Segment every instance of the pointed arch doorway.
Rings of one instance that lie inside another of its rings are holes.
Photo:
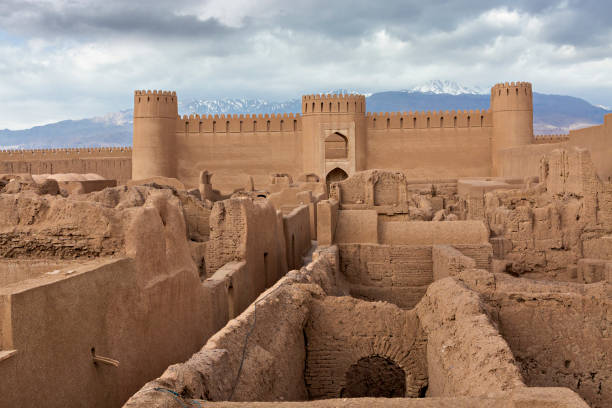
[[[348,176],[348,175],[345,171],[338,167],[336,167],[327,174],[326,178],[326,182],[329,192],[329,187],[332,182],[335,182],[344,180],[349,177]]]

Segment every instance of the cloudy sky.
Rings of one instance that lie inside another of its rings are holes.
[[[176,90],[184,102],[195,98],[256,97],[279,100],[323,90],[342,88],[372,91],[403,89],[433,79],[450,80],[486,88],[497,82],[523,80],[533,82],[535,91],[580,96],[595,104],[612,106],[612,1],[469,0],[463,1],[305,0],[278,1],[274,0],[0,0],[0,128],[17,129],[64,119],[90,117],[131,107],[133,89],[155,89]]]

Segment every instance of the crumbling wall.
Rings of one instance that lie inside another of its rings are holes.
[[[433,269],[433,280],[436,281],[449,276],[455,276],[464,270],[469,269],[476,268],[476,262],[471,258],[466,256],[451,246],[447,245],[434,245],[432,249]]]
[[[215,203],[210,218],[210,224],[211,230],[206,249],[206,270],[209,277],[218,269],[228,262],[237,261],[246,261],[253,284],[257,293],[261,293],[265,288],[271,286],[286,270],[279,261],[279,241],[284,239],[274,227],[277,222],[276,212],[273,206],[265,199],[245,197],[240,196]]]
[[[308,398],[304,380],[304,371],[306,354],[304,330],[308,316],[312,297],[324,295],[320,287],[313,285],[292,285],[297,276],[287,276],[263,294],[242,314],[213,336],[201,350],[184,363],[170,366],[161,377],[148,383],[127,402],[126,407],[164,407],[171,398],[166,394],[154,390],[159,387],[175,391],[185,398],[195,398],[216,401],[257,401],[302,400]]]
[[[347,397],[347,375],[352,365],[357,364],[361,359],[374,356],[389,360],[401,368],[405,385],[405,397],[421,397],[427,385],[427,371],[425,353],[425,339],[415,312],[401,310],[396,306],[381,302],[368,302],[348,297],[327,297],[321,300],[316,299],[312,302],[310,315],[305,331],[307,342],[307,353],[305,379],[310,399]]]
[[[399,170],[385,170],[373,169],[355,173],[345,180],[330,185],[330,197],[339,202],[340,208],[344,210],[376,210],[383,220],[395,221],[422,220],[432,220],[437,212],[441,211],[446,216],[456,211],[456,180],[408,180],[403,172]],[[444,219],[440,213],[438,220]]]
[[[500,335],[484,309],[478,293],[467,288],[460,282],[452,278],[445,278],[430,285],[426,294],[415,309],[427,338],[427,357],[429,384],[427,397],[464,396],[475,396],[518,389],[525,387],[521,375],[509,346]]]
[[[85,148],[63,149],[15,150],[0,151],[0,174],[16,174],[20,173],[35,174],[78,173],[80,174],[95,173],[109,180],[116,180],[120,184],[124,184],[131,179],[132,164],[131,159],[132,149],[125,147],[117,148]]]
[[[308,252],[311,247],[310,210],[308,205],[303,205],[296,208],[288,214],[283,216],[283,224],[284,240],[286,249],[287,263],[288,269],[299,269],[303,264],[302,257]]]
[[[3,346],[10,345],[17,353],[0,363],[0,393],[6,406],[21,406],[24,395],[28,395],[28,404],[62,406],[119,406],[146,380],[159,374],[170,362],[183,359],[200,347],[204,339],[218,329],[208,317],[208,313],[214,314],[190,256],[184,220],[179,200],[168,190],[150,189],[145,201],[138,206],[126,206],[129,200],[125,195],[117,208],[103,207],[123,221],[118,236],[124,237],[125,249],[120,257],[93,260],[77,265],[65,265],[56,271],[1,287],[0,298],[9,303],[10,339],[3,332]],[[119,367],[93,362],[94,355],[106,357],[119,361]],[[84,216],[73,212],[56,217],[67,224]],[[99,202],[90,199],[88,209],[101,207]],[[70,199],[56,199],[69,204]],[[38,392],[30,394],[33,386]]]
[[[350,285],[352,295],[361,298],[369,300],[383,300],[405,308],[412,308],[421,299],[428,287],[433,281],[432,246],[415,246],[356,244],[339,244],[340,262],[340,269]]]
[[[500,334],[506,339],[516,358],[526,383],[530,386],[551,387],[567,387],[578,393],[594,408],[608,407],[612,399],[612,302],[609,288],[603,283],[588,285],[569,283],[558,283],[554,286],[540,282],[514,278],[503,275],[495,275],[494,291],[487,296],[496,308]]]
[[[511,263],[512,272],[516,274],[533,273],[537,276],[563,280],[576,280],[576,263],[582,258],[608,259],[606,237],[612,230],[612,203],[611,199],[612,185],[602,182],[596,176],[588,151],[575,149],[571,150],[554,150],[542,160],[540,179],[543,183],[525,189],[489,192],[484,196],[482,216],[487,222],[492,233],[496,257],[505,259]]]

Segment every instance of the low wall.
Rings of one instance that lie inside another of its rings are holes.
[[[99,407],[119,406],[148,379],[156,376],[170,363],[183,360],[201,345],[202,341],[217,330],[206,317],[214,312],[199,284],[199,279],[190,271],[178,271],[146,286],[133,261],[128,259],[101,261],[96,266],[85,268],[81,267],[68,274],[46,275],[0,288],[0,297],[9,308],[10,339],[3,333],[2,347],[9,346],[17,353],[0,363],[0,395],[5,406],[21,406],[26,395],[29,405],[74,407],[79,406]],[[92,353],[120,361],[118,367],[93,363]]]
[[[265,292],[237,318],[209,339],[205,346],[184,363],[168,367],[161,377],[148,383],[126,403],[125,407],[165,407],[172,399],[166,394],[154,390],[158,387],[175,390],[185,398],[240,401],[303,400],[308,397],[304,382],[305,352],[305,339],[303,331],[306,323],[312,294],[308,287],[300,288],[292,287],[293,277],[287,276]],[[316,293],[317,287],[310,285]],[[280,310],[283,318],[278,318]]]
[[[317,205],[317,240],[319,245],[331,245],[334,243],[336,230],[338,221],[338,210],[339,206],[338,201],[331,199],[320,201]]]
[[[251,208],[244,217],[228,217],[229,224],[214,222],[211,236],[239,237],[224,241],[226,252],[232,255],[212,279],[203,281],[192,254],[201,262],[201,250],[208,247],[198,232],[208,223],[208,209],[191,201],[184,193],[158,187],[113,187],[100,192],[73,197],[27,194],[0,194],[4,228],[0,233],[2,245],[2,255],[25,259],[10,259],[5,263],[28,265],[37,263],[31,256],[40,255],[48,263],[36,268],[36,276],[28,272],[12,283],[0,286],[0,393],[3,406],[23,406],[26,395],[28,406],[97,407],[119,406],[145,382],[159,375],[169,364],[185,360],[265,289],[286,271],[281,216],[264,200],[238,199],[235,210],[244,216],[243,208]],[[119,361],[118,367],[94,361],[93,354]],[[266,274],[265,249],[270,251],[270,273]],[[17,215],[31,212],[38,215],[26,219]],[[252,240],[255,253],[248,252],[246,245]],[[230,229],[236,235],[222,235]],[[113,255],[100,259],[100,253]]]
[[[555,287],[544,283],[495,274],[495,291],[489,296],[497,307],[500,332],[509,345],[517,359],[526,383],[530,386],[549,387],[568,387],[580,395],[594,408],[607,408],[612,400],[612,353],[611,321],[612,301],[604,283],[589,285],[556,282]]]
[[[17,173],[40,174],[75,173],[83,174],[92,173],[98,174],[106,179],[117,180],[118,184],[124,184],[131,179],[132,164],[131,157],[131,149],[124,151],[121,156],[117,157],[93,157],[83,154],[78,157],[61,159],[55,158],[51,154],[49,158],[37,157],[31,157],[27,154],[14,154],[10,156],[0,153],[0,174],[13,174]]]
[[[434,398],[362,398],[356,399],[348,398],[298,402],[275,402],[275,407],[280,408],[369,408],[374,407],[387,408],[395,408],[399,407],[408,408],[513,408],[521,407],[538,408],[589,408],[573,391],[563,388],[525,388],[508,392],[476,397]],[[209,407],[216,408],[236,408],[249,407],[262,408],[271,406],[269,402],[221,402],[197,401]]]
[[[468,269],[476,268],[476,262],[471,258],[466,256],[451,246],[447,245],[434,245],[432,249],[433,267],[433,280],[436,281],[449,276],[456,276],[462,271]]]
[[[436,222],[426,221],[419,221],[401,222],[388,221],[379,223],[379,241],[381,244],[398,245],[424,245],[447,244],[483,244],[488,242],[489,233],[483,222],[479,221],[440,221]]]
[[[344,243],[378,243],[378,216],[376,210],[340,210],[338,213],[338,219],[335,231],[335,243],[343,244]]]
[[[468,396],[485,396],[492,393],[526,388],[509,345],[502,339],[483,308],[481,300],[477,293],[466,288],[463,284],[452,278],[445,278],[432,284],[416,309],[417,314],[427,336],[427,357],[429,378],[428,397]]]
[[[366,244],[339,244],[340,262],[341,271],[350,285],[350,291],[353,296],[373,301],[381,300],[389,302],[404,308],[412,308],[422,297],[433,280],[432,250],[430,246],[410,246]]]

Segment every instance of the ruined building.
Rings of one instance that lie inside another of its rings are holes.
[[[178,117],[175,93],[135,92],[134,148],[1,152],[0,166],[0,407],[171,407],[304,406],[612,408],[612,114],[600,125],[553,137],[533,136],[530,83],[497,84],[491,91],[490,111],[367,114],[363,95],[303,96],[301,115]]]

